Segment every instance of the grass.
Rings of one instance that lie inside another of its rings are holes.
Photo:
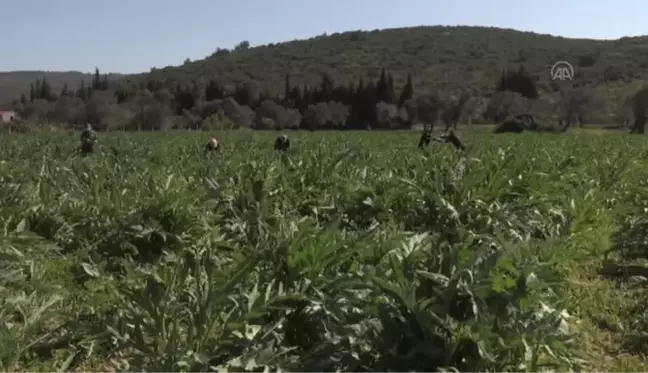
[[[231,132],[218,134],[223,147],[220,155],[204,156],[205,134],[138,134],[101,136],[100,153],[86,158],[73,154],[78,139],[67,135],[5,136],[0,140],[0,267],[0,371],[108,371],[112,370],[179,371],[229,370],[236,371],[431,371],[455,368],[461,371],[528,371],[551,370],[644,371],[648,322],[645,278],[609,279],[598,274],[606,259],[640,264],[646,257],[644,208],[648,207],[648,147],[641,137],[618,134],[603,136],[577,131],[563,135],[495,135],[477,130],[462,134],[471,151],[465,160],[448,146],[432,146],[424,153],[415,148],[417,137],[411,133],[295,133],[290,154],[274,153],[271,133]]]

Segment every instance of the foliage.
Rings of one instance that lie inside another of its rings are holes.
[[[478,100],[490,100],[495,84],[501,90],[511,90],[531,98],[539,96],[554,104],[542,106],[542,115],[559,114],[558,120],[569,123],[586,119],[592,123],[608,123],[611,110],[633,92],[633,83],[645,79],[645,38],[624,38],[612,41],[571,39],[498,28],[433,26],[370,31],[354,31],[277,44],[253,47],[245,40],[230,50],[220,48],[204,60],[186,61],[181,66],[153,69],[148,73],[127,76],[117,81],[113,75],[98,80],[88,75],[80,85],[81,76],[17,72],[0,74],[0,103],[3,97],[17,100],[15,107],[37,122],[47,121],[65,127],[74,126],[78,120],[89,120],[98,126],[121,130],[157,128],[157,124],[143,123],[152,118],[172,115],[174,128],[194,128],[209,116],[196,117],[195,108],[207,102],[232,97],[245,113],[233,110],[226,114],[237,126],[257,128],[294,128],[297,117],[293,113],[287,123],[278,123],[270,117],[248,118],[265,100],[273,100],[287,109],[297,109],[301,115],[300,128],[313,129],[313,122],[322,123],[323,129],[340,128],[337,120],[314,120],[308,107],[336,101],[346,106],[345,128],[409,128],[412,123],[399,113],[398,121],[376,117],[376,104],[382,102],[403,108],[408,100],[418,97],[452,96],[467,90]],[[85,101],[96,90],[112,92],[118,103],[105,102],[101,105],[118,106],[105,120],[91,115],[68,116],[61,112],[76,111],[77,105],[69,100],[56,105],[66,110],[54,110],[38,100],[56,102],[58,98],[73,95]],[[549,69],[558,60],[570,61],[575,69],[574,85],[589,92],[580,98],[596,98],[591,102],[579,102],[577,111],[586,108],[606,108],[572,119],[573,110],[564,110],[574,100],[559,93],[575,88],[551,81]],[[513,79],[521,67],[523,79],[504,87],[492,78],[507,70]],[[491,116],[481,113],[461,115],[489,121]],[[123,124],[131,115],[138,118],[131,127]],[[440,107],[441,112],[453,112],[455,107]],[[147,96],[151,96],[158,102],[155,106]],[[395,113],[390,108],[380,113]],[[600,101],[611,104],[599,107]],[[454,122],[443,119],[447,126]]]
[[[259,46],[244,51],[218,54],[184,66],[155,69],[152,73],[140,75],[145,79],[195,79],[199,77],[219,76],[232,81],[254,79],[266,82],[280,91],[284,84],[284,78],[289,72],[293,85],[319,85],[321,73],[328,70],[336,81],[349,81],[368,66],[371,79],[379,78],[381,68],[388,68],[394,75],[394,85],[398,90],[405,84],[408,71],[413,75],[414,91],[429,94],[438,91],[454,91],[468,87],[475,88],[479,96],[488,95],[494,84],[492,77],[507,69],[516,69],[523,64],[531,75],[546,83],[550,82],[550,66],[558,60],[570,61],[575,68],[576,78],[581,85],[598,86],[605,84],[617,84],[643,78],[646,65],[641,56],[645,56],[645,37],[629,37],[610,41],[604,40],[572,39],[515,30],[489,27],[450,26],[424,26],[370,31],[350,31],[319,36],[308,39]]]
[[[26,101],[30,98],[30,87],[36,88],[36,81],[41,82],[45,81],[50,87],[50,92],[57,95],[64,90],[67,84],[67,90],[76,90],[83,81],[84,85],[89,84],[95,79],[93,74],[77,72],[77,71],[62,72],[44,71],[10,71],[6,72],[0,72],[0,105],[10,102],[15,99],[23,96]],[[116,81],[125,75],[119,74],[111,73],[106,76],[109,81]]]
[[[501,76],[496,89],[499,92],[503,92],[507,91],[519,93],[522,96],[529,99],[538,99],[538,93],[535,81],[533,77],[529,73],[525,71],[523,66],[521,66],[517,71],[504,71]]]
[[[526,371],[591,369],[597,362],[578,319],[587,315],[578,299],[570,298],[572,269],[582,265],[583,251],[602,239],[586,239],[612,211],[630,196],[632,177],[644,177],[637,159],[619,155],[647,151],[643,142],[607,137],[549,136],[466,134],[465,140],[482,144],[464,159],[448,147],[434,146],[423,154],[415,148],[416,136],[406,133],[298,133],[293,136],[294,149],[283,155],[271,151],[272,135],[248,131],[218,133],[222,154],[205,156],[203,135],[139,134],[102,136],[99,153],[82,159],[73,153],[76,137],[4,135],[0,149],[0,212],[1,240],[0,313],[2,332],[0,364],[3,371],[47,370],[238,371],[431,371],[457,369],[461,371]]]

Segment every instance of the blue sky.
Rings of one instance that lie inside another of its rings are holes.
[[[3,51],[0,55],[0,71],[21,70],[69,70],[92,71],[96,65],[104,72],[130,73],[147,71],[151,68],[181,64],[186,58],[201,59],[219,47],[228,49],[245,39],[254,45],[311,37],[319,34],[361,29],[375,29],[423,25],[478,25],[504,27],[572,37],[607,39],[648,34],[648,27],[644,17],[648,14],[648,1],[520,0],[403,0],[399,1],[373,0],[242,0],[236,1],[216,0],[2,0],[0,28]]]

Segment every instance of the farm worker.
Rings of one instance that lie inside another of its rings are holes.
[[[289,150],[290,146],[290,141],[289,137],[285,134],[281,134],[276,138],[274,146],[274,149],[284,151]]]
[[[94,145],[98,142],[98,138],[96,133],[88,122],[85,129],[81,134],[80,140],[81,142],[81,152],[84,154],[92,153],[94,149]]]
[[[430,142],[432,137],[431,135],[431,131],[427,129],[425,129],[422,134],[419,141],[418,146],[419,149],[423,149],[427,147],[428,146]]]
[[[421,150],[422,149],[428,146],[431,140],[441,143],[450,143],[456,147],[459,150],[465,151],[465,146],[459,138],[451,128],[449,133],[442,135],[437,138],[433,138],[430,130],[425,130],[421,136],[418,146]]]
[[[439,139],[434,140],[439,142],[446,143],[450,143],[455,146],[456,149],[464,151],[467,150],[462,142],[452,129],[451,129],[449,133],[444,135],[441,135]]]
[[[215,137],[212,137],[207,143],[205,149],[206,152],[220,151],[220,145],[218,141]]]

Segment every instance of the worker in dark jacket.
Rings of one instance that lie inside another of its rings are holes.
[[[94,145],[98,142],[98,138],[96,133],[88,122],[85,129],[81,134],[80,140],[81,142],[81,150],[82,154],[86,155],[94,152]]]
[[[275,141],[274,148],[276,150],[286,151],[289,150],[290,146],[290,141],[289,137],[285,134],[282,134],[277,137]]]
[[[429,144],[432,138],[432,134],[430,130],[426,129],[425,129],[422,134],[419,141],[418,146],[421,150],[427,147]]]

